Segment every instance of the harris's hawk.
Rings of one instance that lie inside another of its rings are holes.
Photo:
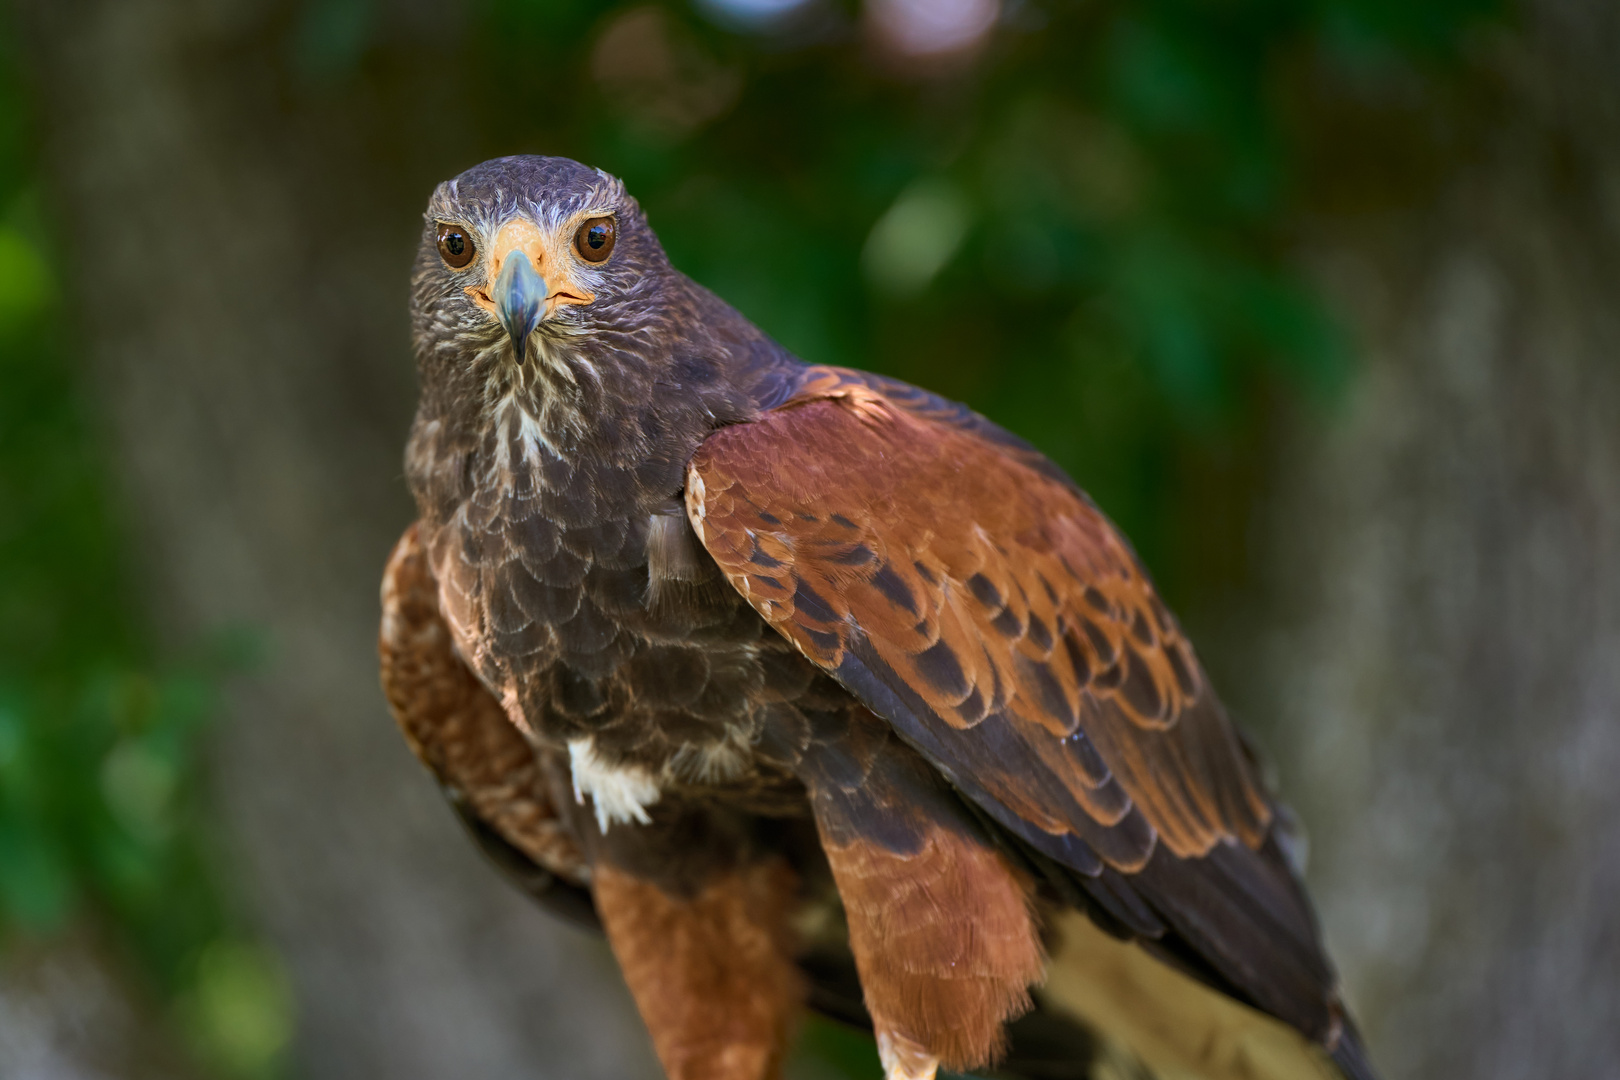
[[[889,1080],[931,1078],[940,1066],[1035,1078],[1088,1077],[1107,1046],[1122,1046],[1153,1065],[1215,1077],[1374,1076],[1340,996],[1308,899],[1288,858],[1284,819],[1177,624],[1124,539],[1072,481],[1030,446],[967,409],[890,378],[800,362],[714,295],[673,269],[635,201],[615,178],[563,158],[515,157],[489,161],[438,187],[428,206],[410,297],[421,396],[405,462],[420,516],[398,544],[383,581],[383,686],[411,747],[435,773],[479,843],[548,905],[604,929],[668,1074],[677,1080],[774,1078],[802,1004],[872,1027]]]

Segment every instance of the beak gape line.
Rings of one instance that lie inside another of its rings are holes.
[[[548,290],[546,282],[536,270],[528,256],[519,248],[507,253],[495,284],[494,301],[498,317],[513,343],[518,363],[524,363],[528,338],[539,322]]]

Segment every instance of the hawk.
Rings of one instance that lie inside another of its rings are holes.
[[[803,363],[670,263],[642,211],[618,179],[564,158],[522,156],[491,160],[438,187],[430,200],[412,280],[411,317],[421,396],[405,459],[419,515],[395,548],[383,580],[383,686],[404,734],[484,848],[546,904],[604,930],[668,1075],[675,1080],[764,1080],[775,1076],[803,1005],[872,1027],[887,1080],[926,1080],[942,1067],[1048,1078],[1085,1076],[1107,1045],[1205,1076],[1373,1076],[1289,853],[1287,822],[1182,632],[1125,539],[1062,471],[1027,444],[964,407],[882,375]]]

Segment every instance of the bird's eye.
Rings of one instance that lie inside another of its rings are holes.
[[[615,242],[615,227],[612,217],[597,217],[585,221],[576,232],[575,247],[581,258],[592,263],[600,263],[605,261],[611,253]]]
[[[475,254],[475,245],[465,229],[454,224],[439,224],[437,238],[438,249],[443,259],[450,267],[458,269],[463,268],[470,264]]]

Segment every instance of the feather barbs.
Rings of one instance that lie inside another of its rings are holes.
[[[845,384],[801,395],[755,422],[722,429],[701,445],[688,470],[688,511],[706,547],[737,590],[810,660],[837,673],[852,649],[867,649],[895,677],[895,690],[919,699],[961,760],[939,763],[978,779],[994,798],[1051,832],[1092,825],[1065,824],[1065,811],[1026,789],[1055,783],[1092,824],[1114,827],[1138,809],[1149,830],[1115,857],[1124,869],[1144,864],[1156,835],[1178,855],[1199,855],[1226,837],[1258,847],[1271,816],[1228,723],[1215,704],[1189,645],[1129,549],[1105,518],[1071,488],[1029,468],[975,435],[909,412],[870,388]],[[1043,779],[1008,774],[994,741],[1010,734],[1049,774]],[[999,736],[974,735],[993,717]]]

